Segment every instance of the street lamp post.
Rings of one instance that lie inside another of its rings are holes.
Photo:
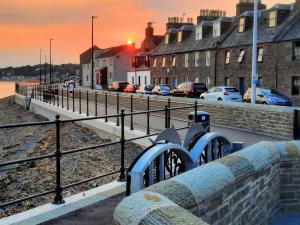
[[[50,60],[49,64],[50,62],[49,73],[49,82],[51,86],[52,83],[52,40],[54,39],[50,39]]]
[[[47,80],[47,55],[45,55],[45,58],[44,71],[45,69],[44,74],[44,82],[46,86]]]
[[[41,48],[40,51],[40,59],[39,72],[39,82],[40,86],[42,83],[41,78],[42,80],[42,72],[41,59]]]
[[[91,89],[94,89],[94,60],[93,62],[94,58],[94,42],[93,38],[94,32],[94,26],[93,28],[94,19],[98,17],[96,16],[92,16],[92,41],[91,56],[91,80],[92,84],[91,85]]]
[[[253,51],[252,58],[252,80],[251,85],[252,83],[251,90],[251,104],[256,104],[256,87],[258,78],[257,77],[257,33],[258,27],[257,29],[258,23],[258,0],[254,0],[254,11],[253,30],[253,46],[252,53]]]

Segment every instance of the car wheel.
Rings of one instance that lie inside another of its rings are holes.
[[[219,101],[223,101],[222,98],[218,98],[217,100]]]
[[[200,99],[204,100],[205,99],[202,95],[200,98]]]
[[[264,101],[262,104],[267,105],[268,103]]]

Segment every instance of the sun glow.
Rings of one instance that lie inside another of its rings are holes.
[[[128,45],[132,45],[133,44],[133,40],[132,39],[128,39],[127,42]]]

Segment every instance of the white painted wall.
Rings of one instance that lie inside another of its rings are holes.
[[[131,84],[139,84],[139,76],[140,78],[140,85],[145,84],[150,85],[151,83],[151,76],[150,70],[146,71],[135,71],[127,72],[127,82]]]
[[[82,64],[82,86],[85,87],[91,87],[91,65],[90,63],[88,64]]]

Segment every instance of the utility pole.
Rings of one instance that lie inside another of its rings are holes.
[[[50,63],[49,72],[50,86],[52,83],[52,40],[54,39],[50,39]]]
[[[257,77],[257,43],[258,17],[258,0],[254,0],[254,11],[253,30],[253,46],[252,53],[253,51],[252,58],[252,77],[251,98],[251,104],[256,104],[256,87],[258,78]]]
[[[98,17],[96,16],[92,16],[92,41],[91,56],[91,80],[92,84],[91,85],[91,89],[94,89],[94,60],[93,62],[94,58],[94,42],[93,38],[94,32],[94,26],[93,28],[94,19]]]
[[[47,84],[47,55],[45,55],[45,60],[44,71],[45,69],[44,80],[45,84]]]

